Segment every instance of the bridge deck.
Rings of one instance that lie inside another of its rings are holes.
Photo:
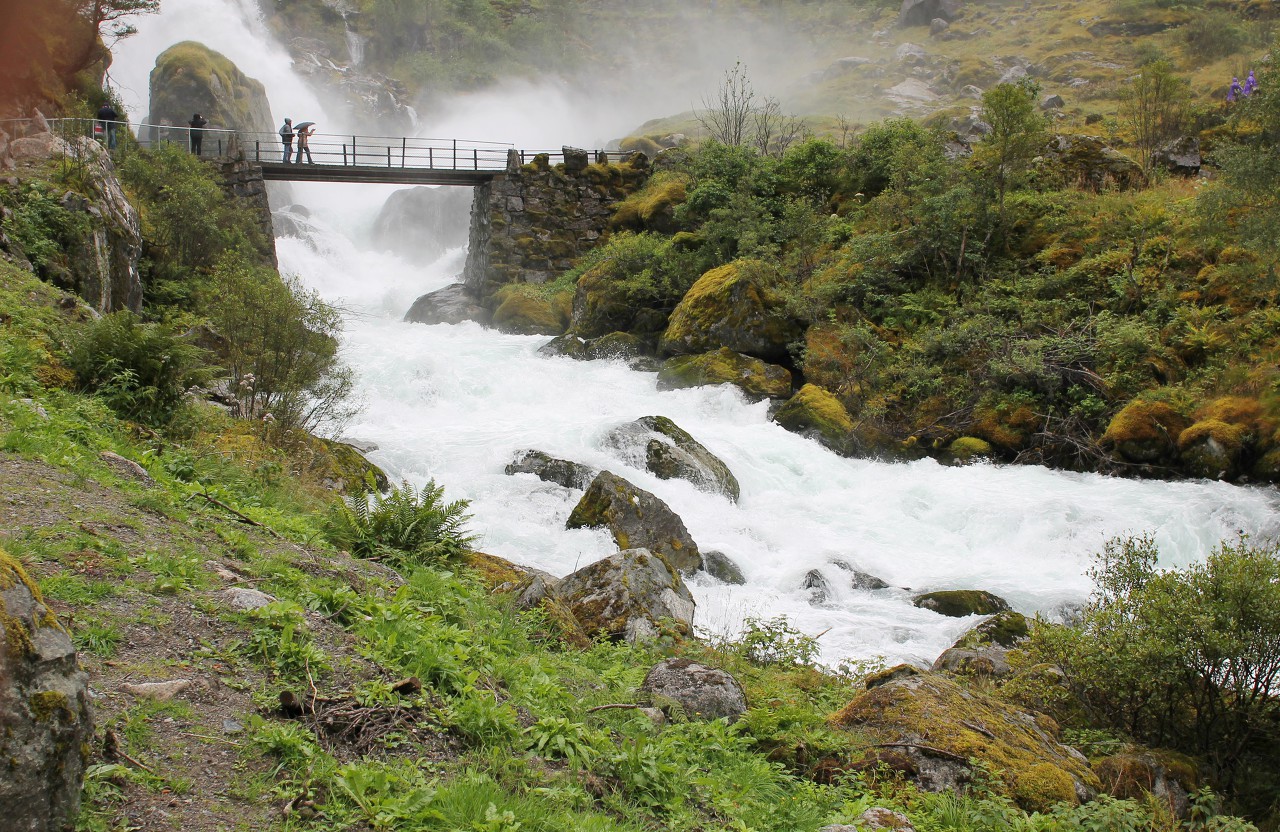
[[[318,164],[299,164],[265,161],[260,163],[264,179],[271,181],[370,183],[428,185],[456,185],[473,186],[487,183],[503,172],[498,170],[479,170],[433,169],[414,167]]]

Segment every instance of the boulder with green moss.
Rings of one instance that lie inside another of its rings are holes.
[[[643,548],[661,556],[683,573],[692,573],[702,565],[700,552],[681,519],[658,497],[607,471],[602,471],[593,481],[567,521],[567,528],[605,527],[609,529],[621,550]]]
[[[1059,802],[1076,803],[1091,799],[1099,785],[1084,756],[1059,741],[1059,726],[1049,717],[1019,709],[987,695],[965,688],[943,675],[918,673],[881,684],[864,692],[831,718],[832,726],[857,732],[856,768],[889,767],[927,791],[957,791],[973,781],[979,766],[994,774],[994,788],[1029,811],[1044,811]]]
[[[810,437],[838,453],[852,455],[861,451],[856,436],[856,426],[843,404],[831,392],[812,384],[807,384],[774,413],[773,420],[785,429]]]
[[[315,447],[322,480],[328,487],[338,491],[358,491],[367,488],[370,484],[380,492],[386,492],[390,487],[389,478],[381,468],[368,460],[360,450],[351,444],[327,439],[315,438]]]
[[[1174,817],[1185,818],[1191,807],[1190,796],[1201,786],[1198,766],[1191,758],[1174,751],[1133,746],[1112,755],[1093,761],[1092,768],[1100,782],[1102,791],[1116,798],[1143,801],[1150,795],[1164,803]]]
[[[73,826],[77,818],[83,776],[93,736],[86,674],[80,668],[71,638],[44,603],[39,590],[18,561],[0,549],[0,804],[4,828],[29,832],[60,832]]]
[[[649,641],[664,633],[677,636],[690,635],[696,605],[678,571],[662,556],[643,548],[624,550],[566,576],[559,584],[557,590],[587,633],[635,643]]]
[[[675,208],[686,200],[686,180],[684,174],[662,173],[651,178],[642,189],[631,195],[617,205],[611,224],[613,228],[640,231],[652,231],[660,233],[670,233],[676,229],[674,218]]]
[[[504,470],[507,475],[526,473],[533,474],[543,481],[555,483],[569,489],[586,489],[600,471],[587,465],[553,457],[544,452],[532,449],[519,452],[515,458]]]
[[[177,126],[184,129],[194,113],[200,113],[209,123],[209,127],[252,133],[274,134],[276,128],[263,84],[243,73],[229,58],[196,41],[185,41],[174,45],[159,55],[150,76],[151,112],[147,119],[149,124]],[[205,143],[205,153],[211,152],[210,137],[216,140],[217,134],[209,134]],[[186,130],[175,131],[175,138],[185,137]],[[300,122],[306,114],[295,114],[295,121]],[[272,143],[273,153],[280,147]]]
[[[643,467],[662,479],[684,479],[703,491],[721,494],[736,502],[740,495],[739,483],[726,464],[669,418],[661,416],[646,416],[613,429],[607,433],[603,441],[606,447],[618,453],[623,460],[638,467]]]
[[[737,386],[751,400],[787,398],[792,392],[792,373],[785,368],[723,347],[713,351],[696,355],[683,355],[670,358],[663,364],[658,376],[658,390],[667,390],[728,383]]]
[[[802,336],[802,328],[786,313],[784,300],[778,289],[779,278],[771,268],[759,261],[740,260],[707,272],[694,283],[672,313],[668,325],[659,342],[659,352],[665,355],[695,354],[712,351],[723,347],[770,361],[788,359],[788,346]]]
[[[574,294],[570,332],[583,339],[589,340],[617,332],[636,331],[638,318],[643,318],[644,312],[634,301],[626,284],[615,277],[611,264],[605,262],[590,268],[580,276]]]
[[[912,599],[915,606],[924,609],[928,609],[949,617],[965,617],[971,615],[991,615],[1010,610],[1008,602],[993,593],[983,590],[942,590],[917,595]]]
[[[557,303],[555,296],[549,296],[532,287],[512,284],[501,288],[494,296],[495,307],[492,317],[493,326],[504,333],[526,335],[561,335],[569,324],[567,304]]]
[[[955,439],[947,447],[946,458],[958,464],[963,464],[990,457],[992,453],[992,447],[990,443],[980,438],[967,436]]]
[[[1140,399],[1129,403],[1113,417],[1101,440],[1103,445],[1125,461],[1144,464],[1168,464],[1176,460],[1179,436],[1192,424],[1191,420],[1167,403]]]

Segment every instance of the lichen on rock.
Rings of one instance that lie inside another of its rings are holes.
[[[709,352],[695,355],[681,355],[670,358],[663,364],[658,376],[658,390],[668,390],[727,383],[735,385],[751,400],[787,398],[792,392],[792,373],[785,368],[735,351],[725,346]]]
[[[681,572],[692,573],[701,566],[701,553],[681,520],[660,498],[607,471],[602,471],[592,482],[566,522],[566,528],[604,527],[609,529],[618,545],[623,550],[643,548],[662,556]]]
[[[668,325],[659,342],[659,352],[665,355],[692,354],[714,351],[722,347],[770,361],[787,360],[789,344],[800,339],[802,331],[798,323],[787,314],[783,299],[776,288],[779,277],[768,265],[756,260],[739,260],[707,272],[694,283],[672,313]]]

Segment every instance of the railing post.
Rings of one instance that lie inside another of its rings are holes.
[[[255,161],[261,163],[261,155],[260,140],[255,140]]]
[[[356,138],[357,137],[353,136],[352,147],[352,166],[358,166],[358,159]]]
[[[345,143],[342,146],[343,162],[343,166],[347,166],[348,162],[347,161],[347,147]]]
[[[455,138],[452,142],[452,156],[451,169],[457,169],[457,141]]]
[[[392,168],[392,151],[390,146],[387,146],[386,150],[387,154],[387,164],[388,168]]]
[[[478,160],[478,148],[473,149],[473,169],[479,171]]]
[[[428,146],[428,151],[429,169],[434,169],[433,148]]]

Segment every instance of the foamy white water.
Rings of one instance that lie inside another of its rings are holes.
[[[446,485],[449,497],[470,499],[483,550],[562,575],[616,550],[606,531],[565,530],[564,523],[581,494],[526,475],[506,476],[503,467],[527,447],[613,471],[663,499],[682,517],[700,548],[727,553],[747,575],[747,586],[726,586],[704,575],[693,580],[700,627],[735,632],[745,617],[788,616],[803,632],[818,633],[826,662],[882,656],[890,660],[931,661],[974,621],[951,619],[910,606],[912,593],[936,589],[983,588],[998,593],[1024,613],[1046,612],[1087,597],[1089,558],[1114,534],[1154,531],[1168,564],[1187,564],[1241,531],[1270,536],[1280,528],[1275,491],[1208,482],[1158,483],[1056,472],[1036,467],[943,467],[931,461],[896,464],[844,459],[767,421],[765,404],[748,404],[729,386],[657,393],[654,374],[636,373],[617,361],[581,362],[537,355],[546,338],[502,335],[474,324],[425,326],[398,320],[416,296],[451,282],[463,263],[461,250],[426,268],[359,251],[336,231],[313,246],[296,238],[278,240],[282,266],[355,313],[349,317],[344,357],[358,370],[365,410],[346,433],[380,445],[371,456],[394,476],[421,485],[431,477]],[[737,505],[680,481],[663,481],[601,450],[600,439],[611,427],[645,415],[667,415],[724,460],[740,480],[743,496]],[[870,592],[852,590],[833,560],[841,560],[901,588]],[[815,606],[801,584],[810,569],[821,569],[836,589],[828,602]]]
[[[849,658],[931,661],[974,621],[951,619],[910,606],[913,592],[950,588],[984,588],[1002,595],[1023,613],[1046,612],[1087,597],[1089,558],[1114,534],[1154,532],[1168,566],[1189,563],[1240,531],[1267,538],[1280,533],[1280,504],[1275,490],[1207,482],[1159,483],[1054,472],[1041,468],[980,465],[950,469],[929,461],[895,464],[843,459],[768,422],[765,404],[748,404],[730,387],[658,393],[653,375],[633,372],[620,362],[581,362],[537,355],[544,338],[501,335],[473,324],[424,326],[399,321],[415,297],[453,281],[466,255],[459,249],[436,264],[412,264],[356,247],[392,187],[295,184],[292,197],[310,207],[321,233],[312,240],[279,239],[281,267],[349,310],[343,356],[356,368],[365,408],[346,435],[378,443],[372,457],[394,477],[420,485],[433,478],[445,485],[449,498],[469,498],[484,550],[562,575],[616,550],[607,532],[563,528],[580,495],[528,475],[506,476],[502,470],[517,452],[530,448],[613,471],[664,499],[683,519],[701,549],[723,551],[741,567],[749,583],[731,588],[702,575],[693,580],[698,625],[713,632],[737,632],[746,617],[788,616],[800,630],[821,636],[823,659],[833,664]],[[137,116],[146,111],[146,78],[157,54],[180,39],[202,40],[266,83],[275,114],[318,119],[324,107],[293,72],[286,52],[269,37],[248,0],[165,0],[161,16],[138,19],[140,34],[119,49],[114,72]],[[598,144],[657,112],[614,113],[592,122],[577,117],[594,110],[555,85],[543,90],[538,108],[516,106],[534,99],[529,90],[473,96],[433,122],[426,118],[420,133],[508,141],[527,147]],[[599,440],[611,427],[645,415],[667,415],[725,461],[740,481],[743,496],[737,505],[678,481],[662,481],[601,451]],[[896,588],[863,593],[850,588],[835,559],[882,578]],[[811,569],[823,570],[834,592],[817,607],[800,584]]]

